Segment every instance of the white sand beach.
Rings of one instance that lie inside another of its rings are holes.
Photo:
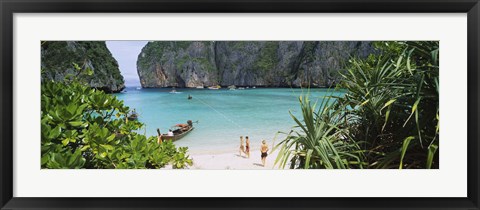
[[[279,169],[278,166],[274,166],[274,162],[278,154],[278,150],[267,156],[266,161],[266,165],[264,168],[262,165],[261,158],[261,154],[260,150],[252,150],[250,153],[250,158],[247,158],[243,152],[241,157],[238,151],[234,152],[217,154],[196,154],[194,153],[190,155],[194,162],[190,169],[219,169],[223,170],[236,169],[253,169],[257,170],[268,169]]]

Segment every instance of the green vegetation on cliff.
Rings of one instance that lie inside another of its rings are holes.
[[[149,42],[142,50],[137,61],[137,70],[143,87],[168,87],[166,86],[193,87],[204,85],[208,86],[218,84],[217,79],[218,75],[216,69],[215,62],[214,43],[207,41],[157,41]],[[203,81],[193,81],[191,78],[195,76],[196,79],[203,79]]]
[[[41,43],[41,64],[43,73],[42,76],[42,81],[54,80],[55,81],[62,81],[68,74],[75,74],[75,69],[73,63],[77,63],[83,68],[90,68],[94,70],[94,74],[80,76],[88,82],[89,86],[109,92],[118,92],[124,89],[124,79],[120,72],[118,64],[106,46],[105,42],[97,41],[46,41]]]
[[[269,71],[273,70],[278,62],[278,54],[279,42],[269,41],[267,41],[262,49],[258,58],[255,62],[253,67],[257,70],[264,71]]]

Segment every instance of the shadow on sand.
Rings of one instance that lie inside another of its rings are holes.
[[[261,164],[257,163],[253,163],[253,165],[263,167],[265,167]]]
[[[244,158],[245,160],[247,157],[236,154],[235,156]]]

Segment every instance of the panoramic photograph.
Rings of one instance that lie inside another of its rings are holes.
[[[354,169],[439,169],[439,41],[248,41],[108,41],[41,41],[41,169],[145,169],[228,170]]]

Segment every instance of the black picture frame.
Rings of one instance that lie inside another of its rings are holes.
[[[0,58],[1,70],[1,102],[0,153],[1,157],[0,170],[0,209],[168,209],[374,209],[479,209],[479,154],[480,150],[478,140],[480,130],[478,125],[479,115],[479,75],[480,48],[479,43],[480,5],[478,0],[340,0],[333,1],[329,0],[198,0],[83,0],[0,0],[1,15],[0,44],[2,54]],[[139,198],[38,198],[13,197],[13,122],[13,111],[16,107],[13,103],[13,39],[13,14],[18,13],[158,13],[200,13],[204,12],[251,13],[263,12],[270,13],[284,12],[292,13],[468,13],[468,24],[468,160],[468,196],[464,198],[311,198]]]

